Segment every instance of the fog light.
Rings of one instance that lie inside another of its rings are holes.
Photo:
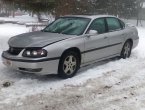
[[[33,69],[29,68],[19,68],[19,70],[27,72],[41,72],[42,70],[42,68]]]

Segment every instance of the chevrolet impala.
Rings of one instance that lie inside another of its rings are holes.
[[[136,27],[129,25],[125,23],[120,19],[116,17],[108,15],[71,15],[69,16],[65,16],[59,18],[49,25],[44,29],[40,31],[28,33],[23,34],[15,36],[9,39],[8,43],[9,49],[3,52],[2,55],[3,62],[6,66],[19,71],[23,72],[39,74],[39,75],[56,74],[62,78],[70,78],[74,76],[77,72],[79,68],[95,62],[107,59],[118,56],[124,59],[129,58],[131,54],[132,49],[134,49],[138,44],[139,40],[138,33]]]

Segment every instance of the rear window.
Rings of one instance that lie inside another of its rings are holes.
[[[121,26],[119,20],[115,18],[107,18],[106,21],[107,19],[108,29],[109,31],[113,31],[121,29]]]

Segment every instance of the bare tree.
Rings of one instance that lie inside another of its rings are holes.
[[[141,14],[140,13],[143,7],[143,5],[145,1],[145,0],[137,0],[136,4],[137,2],[137,27],[139,25],[139,21],[142,26],[141,22],[142,18],[141,19]]]

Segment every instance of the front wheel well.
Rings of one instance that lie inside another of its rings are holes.
[[[67,49],[62,53],[61,57],[62,59],[62,56],[66,53],[71,51],[77,53],[78,57],[79,57],[79,61],[81,64],[81,54],[80,50],[76,47],[72,47],[72,48]]]
[[[131,43],[133,47],[133,40],[131,39],[127,39],[126,42],[129,42],[127,41],[131,42]]]

